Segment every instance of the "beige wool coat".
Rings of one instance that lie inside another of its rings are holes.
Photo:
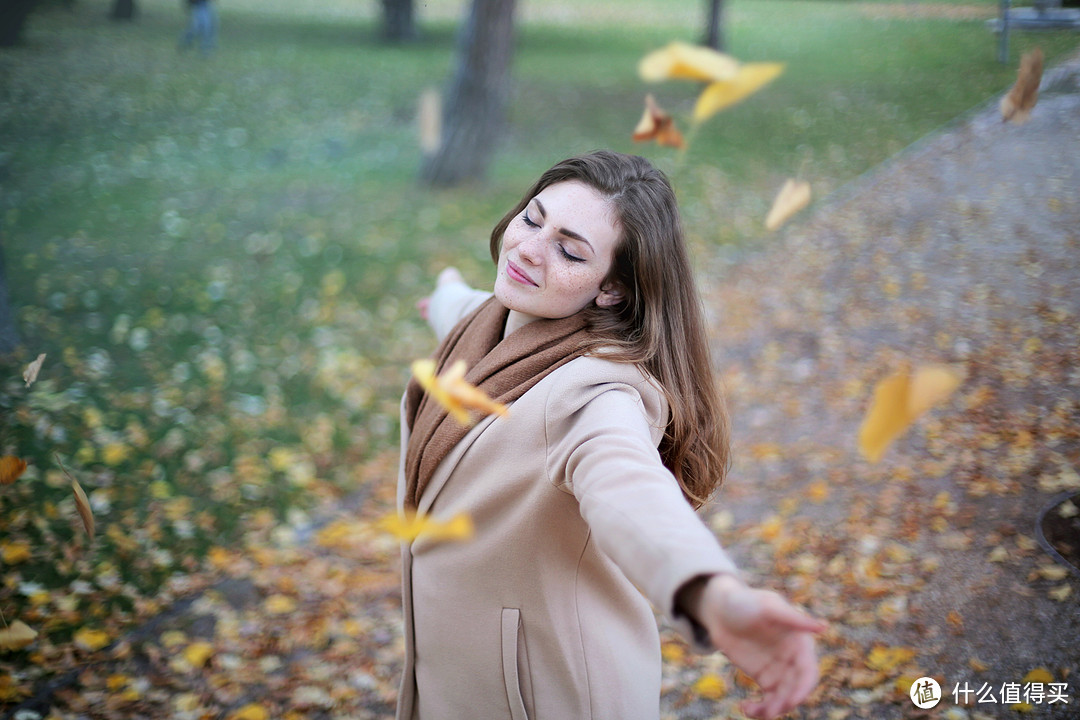
[[[440,464],[421,497],[418,510],[444,521],[463,511],[471,516],[477,532],[466,542],[432,542],[423,537],[403,546],[403,598],[405,661],[397,714],[398,720],[658,720],[661,670],[659,633],[650,604],[667,615],[690,638],[690,621],[675,616],[674,599],[680,586],[700,575],[735,571],[735,567],[683,497],[674,477],[663,467],[657,450],[668,412],[662,391],[637,367],[591,356],[575,359],[548,375],[511,405],[508,417],[482,419]],[[463,317],[490,295],[458,283],[442,286],[432,298],[429,318],[440,340]],[[404,508],[404,453],[410,435],[403,416],[398,506]]]

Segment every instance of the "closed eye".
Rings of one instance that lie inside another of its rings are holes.
[[[560,244],[559,249],[562,255],[568,260],[572,262],[585,262],[585,258],[579,257],[571,254],[566,250],[564,246]]]
[[[532,221],[529,217],[527,210],[523,215],[523,220],[527,226],[534,228],[540,227],[540,225]]]

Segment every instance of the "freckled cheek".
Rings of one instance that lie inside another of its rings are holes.
[[[583,270],[569,270],[564,278],[563,286],[567,292],[575,294],[581,294],[589,292],[599,287],[599,278],[595,277],[594,273]]]

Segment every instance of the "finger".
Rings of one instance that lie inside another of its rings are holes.
[[[784,701],[778,712],[785,713],[791,710],[801,703],[815,688],[819,679],[819,670],[813,642],[811,638],[805,638],[806,642],[801,643],[790,665],[790,672],[785,678],[786,685],[783,692]]]
[[[765,611],[770,620],[781,623],[794,630],[818,633],[822,632],[828,628],[828,622],[815,618],[803,611],[794,607],[778,596],[773,596],[780,602],[766,604]]]
[[[739,710],[746,716],[754,718],[764,718],[768,717],[763,714],[764,704],[762,701],[747,700],[739,703]]]

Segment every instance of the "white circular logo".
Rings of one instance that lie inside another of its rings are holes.
[[[919,677],[912,685],[909,693],[913,704],[921,709],[929,709],[934,707],[941,701],[941,689],[939,683],[931,677]]]

